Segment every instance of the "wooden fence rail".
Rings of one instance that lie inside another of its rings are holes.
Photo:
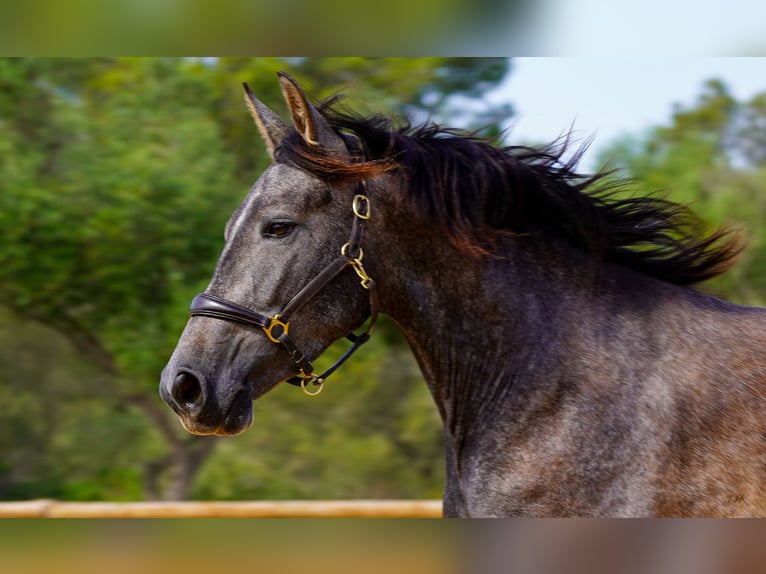
[[[441,516],[442,504],[441,500],[334,500],[312,501],[261,501],[225,502],[63,502],[48,499],[16,502],[0,502],[0,518],[18,517],[23,518],[179,518],[309,518],[318,517],[335,518],[435,518]]]

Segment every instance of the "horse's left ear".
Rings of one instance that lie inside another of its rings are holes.
[[[312,147],[319,147],[329,150],[341,151],[346,149],[342,139],[334,132],[327,121],[309,101],[298,83],[286,73],[280,71],[278,74],[282,92],[294,125],[307,144]]]

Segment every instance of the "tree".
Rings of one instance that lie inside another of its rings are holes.
[[[171,312],[206,280],[198,261],[212,259],[219,247],[218,234],[227,214],[209,188],[231,193],[238,188],[231,174],[231,159],[221,150],[215,122],[194,103],[194,97],[206,88],[183,73],[185,63],[165,60],[91,61],[6,60],[1,75],[13,99],[5,104],[15,112],[2,120],[13,129],[3,130],[0,172],[5,182],[0,212],[3,249],[0,258],[0,288],[4,301],[17,316],[35,320],[62,333],[91,363],[109,376],[114,395],[146,411],[171,448],[168,460],[147,462],[147,470],[157,465],[176,469],[163,497],[183,497],[188,476],[210,446],[210,441],[186,436],[169,426],[170,420],[149,397],[163,360],[154,350],[168,347],[184,318]]]
[[[642,193],[662,192],[669,193],[671,199],[689,203],[704,220],[717,224],[733,221],[746,235],[750,246],[732,270],[708,283],[708,289],[743,303],[762,305],[766,303],[766,230],[762,227],[766,214],[766,104],[766,91],[745,102],[736,101],[722,81],[712,80],[705,83],[696,102],[688,107],[677,105],[668,125],[656,126],[642,136],[623,139],[604,152],[603,159],[625,170]]]

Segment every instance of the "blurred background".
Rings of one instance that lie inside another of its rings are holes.
[[[650,0],[605,4],[599,0],[389,0],[385,2],[361,2],[350,0],[327,0],[321,3],[298,0],[225,0],[220,2],[164,0],[70,0],[64,3],[53,0],[6,0],[0,25],[0,52],[9,55],[253,55],[293,56],[358,54],[394,56],[444,55],[449,56],[607,56],[667,56],[671,55],[700,56],[766,55],[763,25],[766,20],[766,4],[756,0],[729,0],[725,3],[708,0]]]
[[[583,141],[596,136],[582,167],[593,171],[606,162],[634,179],[637,192],[665,191],[671,199],[690,203],[710,224],[737,223],[751,243],[737,267],[704,288],[742,303],[766,305],[766,60],[752,60],[744,67],[726,59],[699,60],[693,74],[673,73],[674,62],[647,59],[614,69],[615,61],[437,57],[423,58],[119,58],[0,58],[0,501],[45,498],[88,501],[290,499],[441,498],[444,477],[440,421],[412,357],[394,324],[385,321],[374,339],[336,374],[321,397],[310,400],[294,387],[281,385],[256,403],[254,428],[235,438],[195,437],[186,433],[157,394],[159,375],[186,321],[189,300],[205,288],[223,244],[223,226],[269,159],[245,108],[240,83],[246,80],[265,103],[284,114],[275,71],[287,70],[317,99],[342,91],[349,107],[363,113],[379,112],[477,129],[508,144],[543,144],[570,129]],[[635,85],[646,86],[645,94],[619,78],[629,65]],[[330,349],[317,366],[328,365],[341,349]]]

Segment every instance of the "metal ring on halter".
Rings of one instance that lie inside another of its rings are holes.
[[[319,394],[323,389],[324,380],[318,378],[313,383],[318,386],[318,389],[314,392],[309,391],[305,385],[312,379],[314,375],[309,376],[303,376],[301,383],[301,388],[304,393],[309,396],[315,396]]]
[[[351,257],[347,254],[350,247],[350,243],[348,242],[342,246],[341,251],[341,255],[344,257]],[[353,258],[355,260],[361,263],[363,259],[364,254],[362,249],[363,248],[359,247],[359,252],[358,256]]]

